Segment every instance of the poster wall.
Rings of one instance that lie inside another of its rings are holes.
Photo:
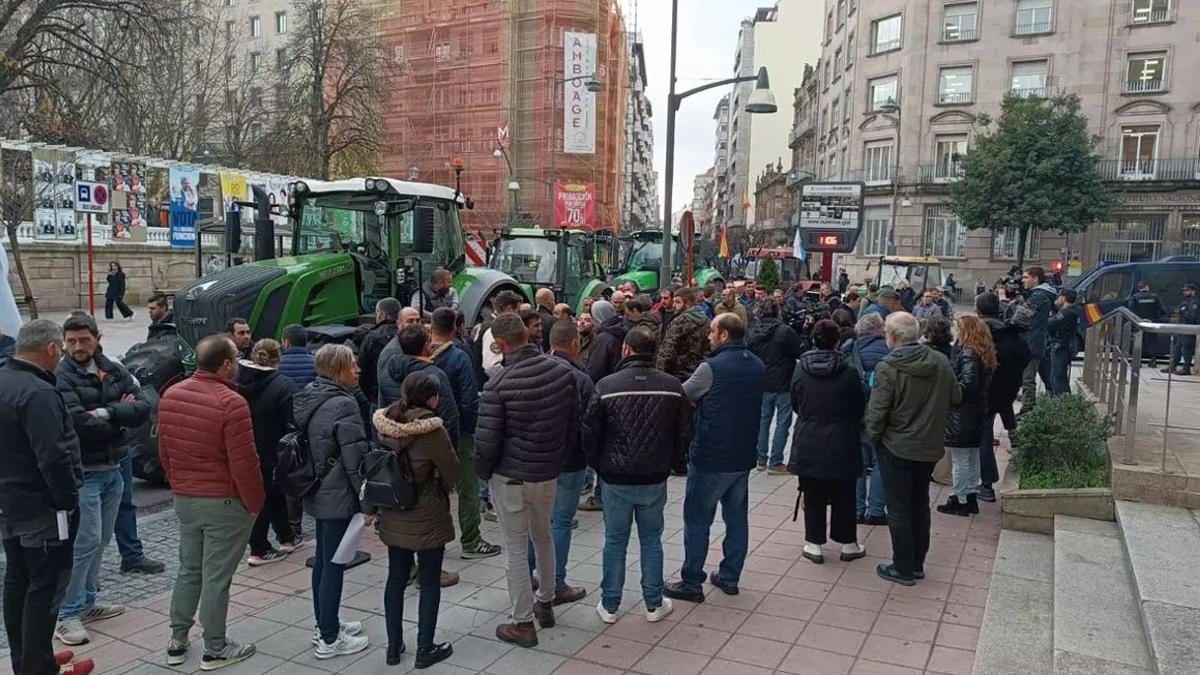
[[[570,154],[595,154],[596,144],[596,94],[587,90],[586,81],[596,73],[597,50],[596,35],[592,33],[564,32],[564,80],[569,80],[563,86],[563,152]]]
[[[171,246],[178,248],[191,248],[195,246],[196,226],[199,204],[200,170],[195,168],[178,166],[172,166],[169,172],[170,197],[169,238]]]
[[[34,149],[32,153],[33,161],[33,183],[35,206],[34,214],[35,236],[39,239],[74,239],[78,234],[75,226],[74,199],[75,166],[73,153],[46,149]]]
[[[241,207],[236,205],[235,202],[248,200],[248,183],[245,176],[229,172],[220,172],[220,180],[223,208],[222,212],[239,211]]]
[[[133,229],[138,229],[142,239],[147,225],[146,218],[147,199],[146,194],[146,165],[134,162],[114,162],[111,167],[112,189],[112,238],[116,240],[133,240]]]
[[[596,228],[595,183],[569,183],[558,181],[555,185],[555,226],[560,228],[581,229],[592,229]]]
[[[287,180],[282,177],[272,177],[268,179],[266,186],[269,202],[273,205],[278,205],[278,208],[273,209],[271,217],[277,229],[287,227]]]

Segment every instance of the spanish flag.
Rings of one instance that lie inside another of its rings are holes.
[[[1083,313],[1088,327],[1092,326],[1100,321],[1104,318],[1104,314],[1098,304],[1091,303],[1089,304],[1085,304]]]
[[[719,248],[719,256],[726,259],[730,258],[730,253],[727,236],[727,229],[723,227],[721,231],[721,238]]]

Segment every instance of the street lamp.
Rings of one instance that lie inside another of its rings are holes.
[[[895,158],[892,175],[892,188],[893,192],[886,247],[886,253],[894,256],[896,252],[895,243],[895,235],[897,212],[897,203],[899,196],[898,184],[899,180],[900,156],[899,150],[901,139],[901,111],[896,101],[889,101],[880,108],[880,112],[885,113],[896,127],[896,137],[893,150]],[[902,205],[908,207],[913,204],[906,194]]]
[[[556,135],[558,111],[559,89],[569,83],[583,80],[587,92],[596,93],[602,90],[603,82],[597,78],[595,73],[588,74],[555,80],[551,95],[552,101],[552,107],[550,117],[550,149],[549,180],[546,181],[548,198],[547,205],[547,223],[553,220],[554,194],[556,155]]]
[[[667,125],[666,154],[664,176],[665,184],[662,253],[662,261],[659,276],[660,285],[672,279],[672,228],[673,186],[676,114],[683,99],[713,88],[746,82],[755,81],[755,89],[744,108],[746,112],[754,114],[768,114],[777,112],[778,108],[770,88],[766,67],[760,67],[756,75],[730,78],[710,83],[676,94],[676,74],[678,19],[678,0],[672,0],[671,47]]]
[[[494,157],[504,159],[509,171],[510,179],[506,187],[510,194],[511,211],[510,218],[510,226],[515,218],[517,207],[518,194],[521,188],[520,184],[516,179],[515,172],[508,153],[502,144],[498,142],[493,153]]]
[[[417,164],[413,163],[410,167],[409,172],[409,180],[414,182],[419,180],[420,175],[419,174],[420,170]]]

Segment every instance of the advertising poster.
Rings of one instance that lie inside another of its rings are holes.
[[[271,216],[276,228],[286,228],[287,224],[287,181],[282,177],[270,177],[267,182],[268,200],[273,205],[277,205],[277,208],[273,209]]]
[[[34,217],[36,239],[76,239],[74,200],[75,167],[72,154],[56,150],[34,149],[33,154],[33,184],[35,204]]]
[[[113,205],[111,214],[112,238],[118,241],[128,241],[133,239],[133,229],[140,228],[143,238],[146,225],[146,212],[147,206],[146,165],[134,162],[114,162],[111,167]]]
[[[579,229],[594,229],[596,225],[595,183],[569,183],[558,181],[555,185],[555,226],[560,228]]]
[[[219,173],[223,206],[222,213],[241,210],[234,202],[248,200],[248,184],[246,176],[229,172],[223,172]]]
[[[173,248],[193,248],[195,244],[196,222],[198,216],[200,176],[199,169],[180,166],[170,167],[169,176],[170,209],[169,216],[169,241]]]
[[[596,95],[586,88],[587,77],[596,74],[596,35],[592,33],[564,32],[564,80],[570,80],[563,85],[563,152],[570,154],[594,154],[596,146]]]

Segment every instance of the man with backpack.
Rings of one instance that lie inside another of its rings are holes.
[[[873,312],[862,315],[855,325],[855,338],[846,342],[841,350],[858,373],[864,390],[865,400],[869,399],[874,380],[874,372],[877,364],[890,353],[885,336],[885,321],[881,315]],[[863,429],[861,437],[864,470],[857,482],[856,507],[858,523],[870,525],[887,525],[881,473],[876,465],[877,454],[874,442]]]
[[[203,338],[196,347],[196,374],[165,391],[159,405],[159,454],[172,490],[180,529],[179,568],[170,605],[171,638],[167,650],[167,664],[175,667],[186,662],[190,644],[189,633],[199,606],[205,646],[200,667],[206,671],[246,660],[256,652],[253,644],[237,644],[225,634],[230,584],[249,540],[250,531],[264,501],[264,491],[249,406],[233,387],[239,353],[233,341],[223,334]]]

